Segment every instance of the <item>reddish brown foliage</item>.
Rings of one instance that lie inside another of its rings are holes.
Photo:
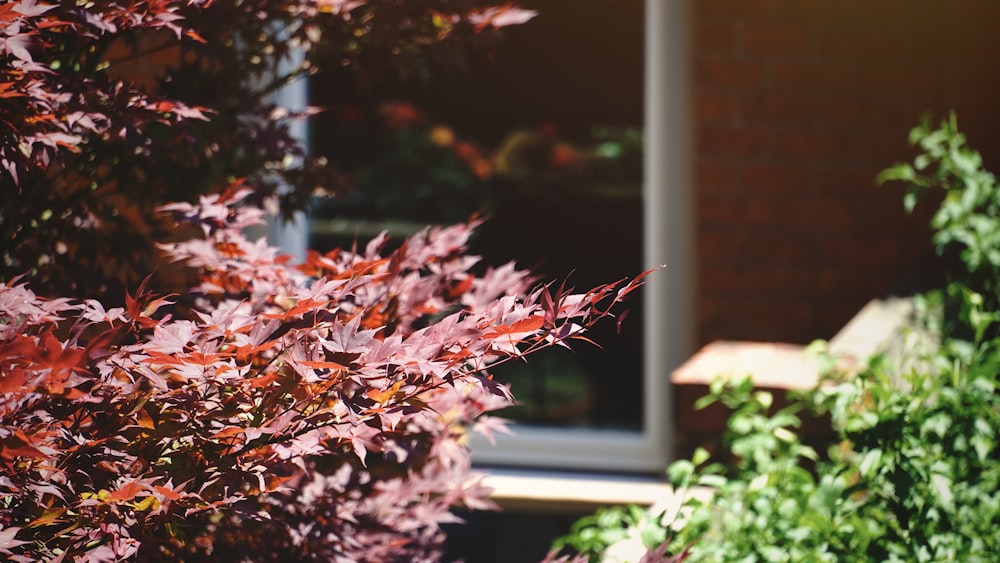
[[[202,236],[165,246],[166,253],[198,269],[202,283],[174,298],[158,297],[142,286],[121,308],[106,309],[99,301],[40,300],[22,282],[0,285],[0,549],[1,557],[14,561],[62,560],[265,561],[435,561],[440,556],[441,524],[452,520],[451,507],[488,508],[487,492],[471,469],[465,434],[474,426],[488,433],[503,426],[484,415],[513,401],[508,389],[491,378],[491,368],[543,348],[575,340],[641,283],[611,284],[581,295],[532,284],[532,278],[510,264],[473,276],[476,259],[464,253],[473,224],[424,230],[386,257],[381,254],[384,236],[360,252],[335,251],[295,268],[262,241],[247,241],[242,230],[261,216],[260,210],[235,204],[248,195],[247,189],[202,198],[198,204],[172,204],[165,210],[196,226]]]

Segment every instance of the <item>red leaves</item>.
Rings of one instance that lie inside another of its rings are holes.
[[[477,32],[480,32],[488,28],[499,28],[526,23],[538,15],[537,11],[524,9],[516,7],[513,2],[508,2],[502,5],[483,8],[474,10],[468,14],[468,20],[474,25]]]
[[[48,456],[34,446],[34,440],[20,429],[14,429],[5,436],[0,437],[0,460],[7,472],[13,472],[15,467],[15,461],[19,458],[25,458],[35,460],[46,459]]]
[[[456,502],[482,503],[484,493],[468,485],[468,456],[454,429],[509,401],[509,392],[478,371],[508,355],[492,341],[537,343],[552,326],[536,327],[535,305],[520,303],[530,278],[510,265],[476,278],[464,247],[475,223],[426,230],[389,256],[382,256],[380,239],[361,251],[310,257],[304,276],[264,243],[247,241],[244,228],[260,220],[264,211],[241,203],[255,189],[236,181],[222,194],[199,196],[199,190],[231,175],[282,173],[284,158],[304,155],[284,128],[290,118],[260,102],[262,93],[236,77],[206,100],[187,97],[201,67],[209,79],[263,54],[261,68],[288,55],[288,45],[308,45],[331,13],[352,30],[351,10],[368,9],[362,1],[214,3],[213,10],[187,21],[211,0],[151,0],[89,3],[0,0],[0,89],[6,134],[0,136],[0,172],[17,191],[6,216],[27,218],[17,239],[62,246],[43,256],[29,244],[3,251],[5,263],[33,266],[58,263],[74,288],[94,278],[93,289],[110,279],[132,288],[158,255],[134,244],[153,233],[144,203],[155,206],[166,191],[188,200],[164,207],[200,237],[162,247],[174,258],[199,271],[199,282],[176,300],[152,293],[148,276],[123,303],[44,301],[14,282],[0,285],[0,527],[0,560],[124,560],[134,557],[141,540],[162,558],[252,558],[226,547],[267,544],[319,559],[431,560],[439,527]],[[446,21],[448,27],[486,31],[522,21],[529,16],[509,3]],[[421,45],[419,11],[386,11],[375,20],[398,22],[408,44]],[[194,79],[169,81],[179,51]],[[233,119],[211,124],[211,107],[240,107]],[[159,78],[179,94],[177,100],[155,94]],[[391,33],[347,34],[347,41],[392,37]],[[65,223],[31,239],[31,220],[46,226]],[[125,67],[135,61],[152,75],[135,77]],[[103,256],[108,240],[129,250]],[[433,30],[431,44],[454,30]],[[396,59],[417,60],[424,47]]]
[[[0,393],[11,393],[22,390],[26,382],[25,371],[23,367],[7,366],[0,374]],[[0,354],[5,353],[0,348]]]
[[[16,335],[6,342],[0,341],[0,368],[4,369],[0,376],[0,393],[22,394],[34,392],[40,388],[53,395],[74,394],[66,388],[70,378],[74,373],[83,373],[87,371],[86,351],[71,345],[65,345],[55,336],[51,328],[36,336]]]
[[[521,343],[538,336],[546,321],[542,315],[534,315],[514,322],[510,324],[495,326],[483,333],[483,337],[490,340],[494,349],[506,352],[515,355],[521,355],[518,347]]]
[[[532,316],[515,322],[509,325],[503,325],[494,327],[488,332],[483,335],[487,338],[497,338],[503,336],[520,339],[536,332],[545,325],[545,319],[541,316]]]
[[[81,73],[80,68],[108,69],[109,61],[91,59],[91,54],[107,52],[106,35],[139,36],[152,30],[167,28],[179,33],[179,8],[200,3],[181,0],[151,0],[129,3],[92,3],[81,9],[73,4],[45,3],[34,0],[11,0],[0,5],[0,56],[5,65],[0,71],[0,99],[17,101],[5,107],[5,121],[14,130],[0,141],[0,163],[18,188],[23,180],[69,153],[82,152],[81,145],[105,134],[118,134],[125,131],[140,132],[153,122],[175,123],[185,119],[206,120],[206,109],[171,100],[151,100],[136,87],[108,77],[107,72]]]
[[[366,390],[366,396],[377,403],[384,403],[388,401],[398,393],[404,382],[401,380],[396,382],[388,388],[383,390],[373,389]]]
[[[451,299],[456,299],[467,293],[472,288],[475,277],[470,275],[462,279],[454,281],[447,290],[447,296]]]
[[[151,318],[159,309],[171,303],[170,298],[173,296],[154,297],[148,288],[152,273],[141,281],[134,298],[128,291],[125,296],[126,311],[131,322],[142,328],[148,328],[155,327],[159,324]]]
[[[4,82],[0,84],[0,99],[8,98],[21,97],[26,97],[27,94],[18,90],[14,88],[16,86],[17,82]]]
[[[199,107],[190,107],[184,104],[174,101],[164,100],[160,100],[149,104],[149,107],[158,113],[171,114],[188,119],[197,119],[207,121],[208,119],[204,112],[209,110]]]
[[[360,329],[360,316],[354,316],[344,324],[331,326],[328,338],[320,342],[321,346],[330,352],[349,355],[354,354],[360,354],[366,351],[368,346],[373,341],[376,329]]]
[[[67,508],[52,508],[44,511],[41,515],[30,522],[25,526],[28,528],[33,528],[50,526],[57,523],[65,522],[64,514],[67,512]]]
[[[327,559],[346,552],[367,557],[345,542],[315,541],[297,530],[317,528],[323,538],[375,537],[385,544],[402,541],[392,560],[433,545],[431,537],[401,541],[416,526],[433,530],[449,518],[453,503],[483,506],[485,492],[471,483],[465,426],[491,435],[504,429],[502,421],[478,418],[514,401],[509,388],[486,373],[488,368],[579,337],[640,283],[605,285],[582,295],[548,285],[526,292],[531,277],[510,265],[471,275],[475,261],[464,254],[472,225],[425,230],[384,258],[376,242],[360,254],[344,251],[313,257],[311,271],[325,277],[309,278],[263,244],[248,241],[242,232],[260,214],[240,202],[247,192],[238,188],[195,204],[175,204],[169,208],[197,226],[201,237],[170,246],[169,253],[201,269],[203,283],[178,298],[190,311],[150,292],[147,277],[121,309],[38,299],[22,285],[0,285],[0,466],[5,468],[0,490],[13,500],[0,507],[0,522],[16,509],[31,515],[9,546],[0,545],[0,556],[53,559],[57,552],[98,554],[114,545],[133,551],[146,539],[206,556],[222,553],[225,538],[260,541],[255,527],[267,521],[267,540]],[[196,542],[174,533],[181,528],[207,531]],[[52,536],[55,524],[75,532]]]
[[[300,365],[311,368],[339,371],[348,371],[347,367],[339,363],[326,361],[298,361],[297,363]]]
[[[148,489],[137,481],[133,480],[126,483],[121,487],[113,491],[108,495],[107,500],[110,502],[120,502],[129,501],[135,498],[140,493]]]
[[[9,36],[2,40],[2,44],[0,48],[4,52],[8,53],[22,62],[29,63],[33,62],[29,49],[32,44],[32,38],[33,32],[25,33],[24,34]]]

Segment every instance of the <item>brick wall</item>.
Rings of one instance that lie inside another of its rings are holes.
[[[1000,170],[1000,113],[995,103],[1000,83],[1000,51],[992,39],[1000,14],[1000,2],[968,0],[949,2],[902,0],[692,0],[694,146],[697,219],[698,343],[721,338],[799,342],[831,337],[866,301],[889,290],[905,268],[919,261],[928,247],[927,212],[910,218],[901,207],[901,186],[876,188],[873,177],[885,166],[913,157],[906,135],[929,112],[936,122],[956,108],[960,125],[994,170]]]

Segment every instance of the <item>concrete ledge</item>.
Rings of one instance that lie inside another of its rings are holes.
[[[519,469],[487,469],[488,473],[482,482],[493,489],[492,499],[505,510],[558,511],[591,511],[597,507],[634,504],[679,509],[686,496],[677,494],[672,487],[661,479],[640,476]]]
[[[674,393],[677,438],[676,457],[687,457],[695,447],[701,446],[713,450],[723,432],[730,412],[720,404],[714,404],[703,410],[695,410],[693,404],[707,393],[709,384],[718,377],[741,377],[749,375],[757,388],[774,391],[813,389],[819,382],[821,374],[818,359],[807,355],[805,346],[784,343],[737,341],[717,341],[706,345],[670,375],[675,386]],[[885,353],[898,358],[905,357],[907,331],[913,324],[914,305],[911,298],[890,298],[868,302],[829,342],[828,352],[836,359],[839,368],[851,373],[862,366],[874,354]],[[823,436],[823,421],[805,420],[801,430],[804,436]],[[774,398],[780,406],[781,393]]]
[[[847,323],[829,342],[829,350],[832,355],[848,362],[862,363],[875,354],[895,351],[905,327],[911,326],[915,310],[912,298],[891,298],[882,300],[872,300]]]
[[[805,346],[793,344],[743,341],[716,341],[705,346],[680,367],[672,373],[671,380],[676,385],[707,385],[718,376],[742,377],[749,374],[758,387],[773,389],[810,389],[818,383],[820,375],[818,361],[805,355]],[[858,366],[877,353],[898,353],[902,346],[902,336],[906,329],[913,326],[914,307],[912,298],[889,298],[869,301],[829,342],[829,352],[844,367]]]
[[[750,375],[757,386],[764,388],[785,389],[807,389],[817,384],[819,368],[816,360],[805,357],[805,347],[793,344],[733,341],[716,341],[707,345],[671,374],[674,385],[695,385],[706,386],[717,377],[741,377]]]

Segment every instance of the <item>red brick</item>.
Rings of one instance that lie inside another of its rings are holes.
[[[919,114],[915,115],[913,111],[908,108],[906,104],[901,104],[898,97],[888,96],[883,96],[878,92],[870,92],[860,103],[862,114],[862,122],[870,129],[880,130],[898,134],[905,140],[907,131],[919,122]]]
[[[905,131],[901,130],[893,133],[872,131],[857,139],[862,148],[863,161],[874,167],[876,172],[897,162],[911,160],[915,153],[913,148],[908,144]]]
[[[771,74],[772,88],[776,91],[818,91],[827,93],[838,92],[855,92],[860,91],[858,65],[853,63],[831,62],[773,61],[771,65]]]
[[[696,148],[699,153],[706,155],[721,156],[750,157],[767,155],[772,152],[774,144],[774,132],[762,129],[756,129],[713,127],[706,126],[698,128],[696,132]]]
[[[795,236],[778,228],[766,229],[762,228],[754,229],[738,224],[724,226],[717,224],[709,225],[701,224],[696,244],[699,263],[703,266],[730,266],[738,264],[757,264],[769,267],[786,267],[790,264],[800,265],[814,263],[818,258],[815,236]]]
[[[810,298],[814,294],[817,274],[815,269],[809,265],[790,264],[786,266],[770,268],[759,275],[758,282],[762,281],[768,285],[761,289],[768,290],[782,296],[800,296]]]
[[[696,35],[695,93],[713,93],[714,98],[695,106],[698,143],[696,178],[700,207],[711,221],[699,220],[697,241],[699,293],[697,335],[703,341],[719,338],[775,339],[807,341],[814,337],[830,338],[867,300],[884,292],[913,258],[929,249],[927,220],[933,206],[927,201],[913,218],[902,211],[902,186],[875,187],[874,176],[894,161],[911,160],[917,152],[907,144],[907,132],[929,110],[937,121],[954,106],[973,145],[1000,170],[1000,140],[994,91],[1000,88],[1000,73],[993,72],[990,26],[1000,12],[1000,3],[960,3],[946,10],[930,0],[872,2],[868,0],[770,0],[773,14],[746,14],[741,3],[693,1]],[[735,27],[742,58],[708,50],[730,45],[730,29]],[[809,60],[796,59],[793,45],[807,35],[814,53]],[[754,151],[753,132],[773,142],[768,151]]]
[[[978,63],[992,60],[995,55],[995,26],[1000,16],[1000,4],[993,2],[959,2],[949,6],[949,18],[947,22],[937,21],[936,31],[939,37],[946,38],[947,40],[929,42],[942,58],[954,62],[973,60]]]
[[[701,292],[696,304],[696,313],[699,319],[704,320],[710,320],[720,318],[730,312],[733,307],[730,299],[714,297],[708,292]]]
[[[816,273],[812,268],[798,265],[768,265],[757,263],[743,264],[736,269],[734,286],[738,288],[738,293],[746,298],[755,296],[808,298],[814,290],[816,279]]]
[[[891,256],[887,255],[883,259],[890,264],[903,264],[909,261],[930,256],[933,252],[931,243],[933,234],[929,229],[921,228],[925,225],[912,225],[908,227],[904,225],[898,225],[894,232],[868,230],[869,238],[873,240],[883,240],[885,245],[891,245],[894,250]]]
[[[802,160],[817,159],[822,160],[845,159],[852,160],[856,158],[857,152],[856,140],[849,135],[829,131],[805,130],[778,131],[775,136],[775,155],[779,160],[784,159]]]
[[[745,234],[732,229],[721,229],[716,226],[711,226],[701,223],[698,228],[699,233],[696,239],[696,250],[699,263],[704,264],[710,264],[729,263],[736,252],[744,243]]]
[[[753,261],[758,261],[768,265],[809,262],[816,258],[816,250],[815,243],[812,237],[796,236],[786,231],[776,230],[769,232],[760,231],[748,234],[743,242],[738,248],[737,256],[742,260]]]
[[[933,29],[932,34],[925,34],[919,31],[908,16],[905,22],[884,27],[875,24],[874,31],[869,31],[870,35],[869,44],[875,54],[869,60],[877,61],[882,57],[901,65],[907,61],[925,61],[936,56],[940,50],[933,40],[927,39],[938,33],[940,29]]]
[[[855,10],[850,9],[850,4],[842,1],[826,0],[813,0],[809,1],[795,0],[775,0],[774,11],[776,21],[786,21],[798,23],[814,24],[820,22],[826,25],[842,24],[856,20],[862,15]]]
[[[867,64],[862,67],[862,85],[867,92],[877,92],[882,95],[894,97],[915,92],[932,90],[936,81],[933,73],[929,73],[927,67],[915,64],[907,64],[903,61],[896,60],[881,64]]]
[[[815,312],[813,307],[807,300],[765,299],[748,299],[739,301],[736,313],[741,321],[739,327],[735,327],[733,338],[808,344],[817,337],[814,326]]]
[[[891,63],[909,59],[916,47],[916,43],[910,39],[911,34],[904,24],[881,26],[866,19],[853,24],[843,25],[831,28],[818,28],[816,32],[816,51],[818,56],[826,60]]]
[[[834,91],[853,92],[858,90],[859,74],[860,70],[857,64],[833,62],[828,61],[816,63],[815,70],[815,79],[821,91],[826,92]]]
[[[737,205],[734,201],[732,196],[727,195],[722,197],[701,195],[697,197],[696,208],[697,216],[700,223],[706,227],[715,226],[726,226],[732,224],[733,220],[737,215]]]
[[[844,268],[824,261],[825,265],[817,274],[815,289],[817,296],[828,298],[832,295],[843,293],[856,294],[865,290],[865,274],[861,271]]]
[[[937,0],[828,0],[774,0],[775,21],[818,23],[828,27],[856,27],[861,26],[890,27],[913,26],[916,22],[926,27],[925,21],[932,17],[940,23],[941,14],[945,11]],[[948,5],[947,11],[952,13],[967,2],[956,2]]]
[[[789,24],[749,23],[741,27],[740,38],[740,48],[742,53],[750,55],[763,54],[774,54],[807,57],[812,51],[812,35],[808,29],[802,26]]]
[[[723,58],[697,57],[693,65],[694,69],[694,81],[697,87],[704,87],[712,89],[720,89],[728,91],[755,91],[762,90],[766,84],[766,69],[764,63],[760,61],[743,60]]]
[[[773,203],[758,197],[744,197],[728,195],[719,197],[702,195],[698,200],[698,214],[699,220],[706,224],[755,226],[772,224],[776,219],[776,207]]]
[[[697,285],[700,291],[708,295],[735,295],[743,293],[746,289],[739,274],[740,268],[733,264],[714,264],[699,267]]]
[[[772,15],[771,0],[698,0],[691,3],[693,7],[693,13],[697,19],[720,20],[748,20],[767,19]]]
[[[693,100],[695,116],[700,124],[731,123],[738,118],[737,99],[735,94],[727,92],[709,91],[700,91]]]
[[[740,212],[738,218],[741,224],[749,226],[773,225],[776,222],[778,210],[773,201],[755,196],[742,198],[739,202],[739,208]]]
[[[825,128],[839,129],[848,128],[855,129],[867,123],[867,116],[862,102],[857,95],[822,95],[817,97],[815,104],[815,114],[817,122]]]
[[[814,113],[813,108],[814,104],[811,96],[803,93],[778,91],[774,92],[745,94],[740,97],[740,114],[747,122],[754,123],[766,122],[780,124],[797,123],[806,124],[812,122]]]
[[[695,52],[699,54],[717,54],[732,55],[736,53],[736,26],[731,22],[716,22],[712,23],[700,22],[694,26],[693,41]]]
[[[816,35],[817,55],[826,60],[847,60],[854,61],[866,59],[866,54],[870,53],[873,57],[879,54],[871,53],[870,30],[858,27],[846,28],[840,25],[839,27],[825,28],[818,29]]]
[[[868,299],[884,295],[896,284],[905,271],[915,263],[916,256],[908,253],[900,255],[906,258],[895,263],[889,263],[883,264],[879,270],[868,272],[865,278],[865,291],[863,296]]]
[[[694,175],[695,193],[704,194],[726,194],[735,192],[737,184],[737,167],[733,164],[722,162],[700,161],[695,164]]]
[[[792,195],[797,195],[810,189],[812,172],[808,168],[801,166],[794,166],[782,163],[763,164],[759,163],[747,163],[742,166],[740,177],[741,184],[746,193],[756,196],[777,194]]]
[[[906,243],[911,247],[915,246],[928,249],[931,238],[930,220],[937,207],[930,201],[919,204],[912,215],[905,212],[903,208],[902,195],[903,190],[887,186],[875,190],[866,199],[866,207],[858,211],[863,223],[859,228],[864,233],[872,237],[891,239]]]
[[[724,317],[718,318],[714,318],[711,322],[707,321],[698,324],[696,328],[695,340],[695,344],[699,346],[703,346],[714,341],[727,338],[729,318],[733,315],[731,311]],[[734,304],[731,308],[736,308]]]
[[[797,230],[836,232],[849,232],[855,224],[862,222],[861,218],[854,215],[853,210],[857,205],[857,201],[844,201],[832,198],[820,199],[791,199],[782,202],[779,214],[783,223]]]
[[[700,290],[699,297],[696,302],[696,310],[697,322],[700,329],[708,329],[719,324],[722,321],[735,309],[734,299],[730,297],[725,297],[715,296]],[[703,342],[699,339],[699,345]]]
[[[815,184],[817,193],[824,194],[850,194],[854,197],[866,197],[876,189],[874,179],[878,171],[869,166],[848,166],[835,163],[830,165],[815,167]]]
[[[900,244],[892,240],[854,235],[850,236],[839,234],[834,236],[822,237],[818,242],[821,255],[830,264],[846,268],[865,268],[878,267],[888,263],[897,263],[901,249]]]

